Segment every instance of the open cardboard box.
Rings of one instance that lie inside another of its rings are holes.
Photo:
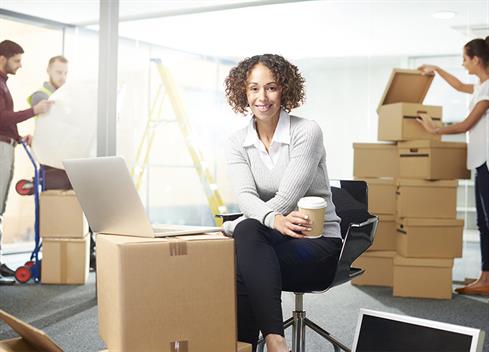
[[[62,352],[63,350],[44,332],[28,324],[0,309],[0,319],[10,326],[11,328],[19,334],[19,337],[0,341],[0,352],[37,352],[41,351],[46,352]]]
[[[377,110],[379,116],[378,129],[378,140],[387,141],[424,140],[440,140],[441,136],[428,133],[416,120],[420,113],[427,113],[439,128],[442,124],[442,106],[421,105],[425,97],[435,75],[424,75],[419,71],[415,70],[395,69],[392,72],[385,90]]]

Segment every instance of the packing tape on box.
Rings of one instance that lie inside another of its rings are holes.
[[[66,283],[67,281],[67,271],[68,261],[67,263],[68,255],[68,242],[62,241],[61,240],[59,249],[60,265],[60,282],[62,283]]]
[[[173,352],[188,352],[189,350],[188,345],[188,341],[175,341],[170,343],[170,351]]]
[[[184,241],[174,238],[168,240],[171,242],[169,244],[170,256],[176,256],[187,255],[187,245],[186,241]]]

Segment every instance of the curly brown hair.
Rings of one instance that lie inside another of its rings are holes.
[[[271,70],[277,82],[282,87],[281,105],[288,113],[294,108],[299,107],[304,102],[305,98],[304,85],[305,81],[297,67],[289,62],[280,55],[270,54],[263,54],[244,59],[236,66],[231,69],[225,80],[225,94],[230,105],[235,112],[245,114],[247,110],[248,104],[246,89],[248,76],[251,70],[259,63],[264,65]]]

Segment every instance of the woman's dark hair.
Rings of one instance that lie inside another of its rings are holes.
[[[0,56],[4,56],[5,58],[9,59],[13,56],[24,53],[24,51],[20,45],[12,41],[8,40],[3,40],[5,41],[0,42]]]
[[[248,105],[246,90],[248,76],[251,70],[259,63],[264,65],[271,70],[277,83],[282,89],[281,102],[281,106],[288,112],[302,104],[305,100],[304,85],[305,80],[300,73],[297,67],[289,62],[280,55],[270,54],[263,54],[244,59],[236,66],[231,69],[229,74],[225,80],[225,92],[227,99],[233,110],[238,113],[246,113]]]
[[[485,67],[489,67],[489,36],[484,39],[478,38],[479,39],[474,39],[465,44],[464,48],[467,56],[472,59],[475,56],[479,57],[482,61]]]

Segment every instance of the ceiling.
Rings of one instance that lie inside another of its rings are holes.
[[[464,43],[476,36],[489,35],[489,0],[423,0],[356,0],[330,1],[326,0],[296,1],[249,0],[245,1],[197,0],[120,0],[120,16],[119,35],[187,51],[224,57],[242,57],[265,52],[278,53],[290,58],[354,57],[377,56],[421,56],[459,54]],[[0,0],[2,9],[62,22],[97,29],[99,0]],[[452,11],[456,13],[452,19],[444,20],[434,19],[432,14],[439,11]],[[479,27],[476,33],[469,30]]]

